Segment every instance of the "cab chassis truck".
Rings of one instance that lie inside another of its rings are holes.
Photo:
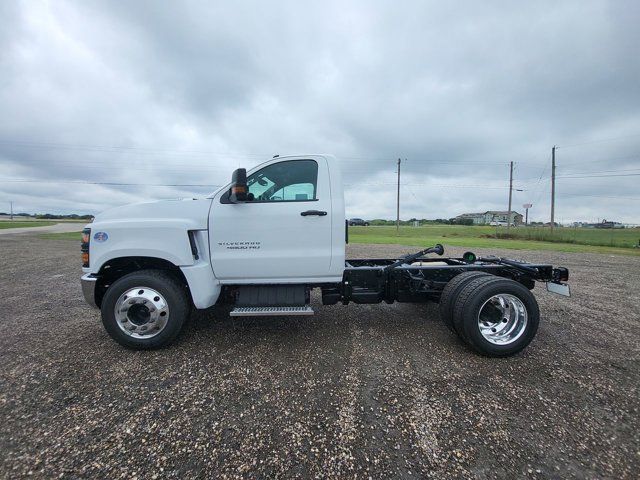
[[[83,229],[81,248],[83,265],[82,290],[87,303],[100,309],[103,325],[111,337],[124,346],[138,350],[168,346],[177,337],[192,308],[205,309],[217,304],[231,304],[230,316],[311,315],[310,291],[320,288],[323,305],[407,302],[438,302],[443,323],[475,351],[486,356],[502,357],[512,355],[526,347],[536,334],[540,316],[538,305],[531,291],[537,282],[545,282],[549,291],[569,296],[568,269],[491,256],[479,257],[469,251],[459,258],[445,258],[440,244],[397,259],[344,259],[348,235],[341,175],[337,160],[331,154],[275,157],[249,171],[236,169],[231,182],[204,199],[172,200],[116,207],[100,214]]]

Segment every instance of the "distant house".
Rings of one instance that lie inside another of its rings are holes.
[[[465,213],[455,217],[454,220],[459,223],[463,223],[460,221],[466,220],[470,220],[475,224],[484,224],[484,213]]]
[[[508,222],[517,225],[523,224],[523,215],[515,211],[512,211],[510,217],[508,211],[487,211],[480,213],[466,213],[459,215],[454,219],[458,220],[471,219],[475,225],[484,225],[489,224],[492,222]]]

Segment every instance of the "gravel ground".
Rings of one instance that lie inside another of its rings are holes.
[[[471,353],[439,320],[436,306],[411,304],[323,307],[314,296],[315,317],[230,319],[221,307],[196,314],[175,345],[162,351],[138,352],[122,349],[105,334],[96,311],[85,305],[80,292],[78,243],[7,235],[0,240],[0,475],[5,478],[42,477],[160,478],[209,477],[322,477],[635,478],[640,469],[639,398],[640,257],[544,252],[501,252],[505,255],[567,266],[572,274],[573,298],[566,299],[536,288],[543,318],[536,340],[520,355],[506,359],[486,359]],[[348,248],[351,258],[391,256],[413,249],[409,247],[354,245]],[[461,254],[461,249],[449,248],[447,254]]]

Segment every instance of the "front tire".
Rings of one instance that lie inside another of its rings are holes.
[[[497,277],[479,277],[466,285],[460,292],[454,304],[453,319],[456,330],[462,333],[462,337],[474,350],[483,355],[494,357],[504,357],[513,355],[524,349],[534,338],[538,328],[540,315],[537,301],[529,289],[514,280]]]
[[[180,332],[190,312],[190,305],[184,286],[168,273],[160,270],[143,270],[123,276],[116,281],[107,289],[101,305],[102,322],[106,330],[112,338],[125,347],[136,349],[152,349],[166,346],[173,342]]]

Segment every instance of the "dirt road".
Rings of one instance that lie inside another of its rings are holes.
[[[60,233],[81,231],[85,224],[81,223],[74,223],[69,222],[65,223],[58,223],[54,225],[34,227],[14,228],[0,229],[0,235],[7,235],[32,233]]]

